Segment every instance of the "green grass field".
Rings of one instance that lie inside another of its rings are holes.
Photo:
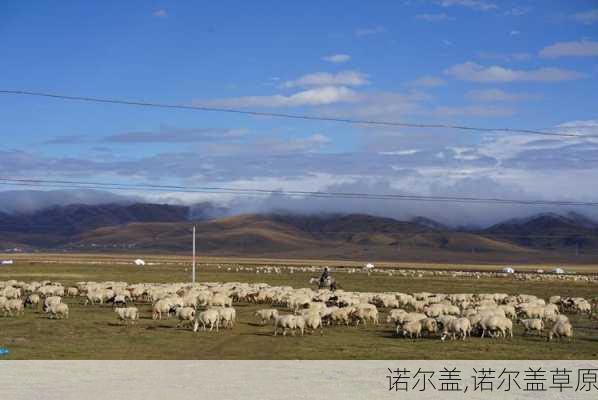
[[[150,304],[137,304],[141,311],[141,319],[136,326],[122,326],[109,305],[82,306],[80,298],[66,300],[71,310],[69,320],[50,320],[43,314],[27,309],[24,317],[0,317],[0,346],[9,348],[11,353],[3,359],[594,359],[598,358],[598,322],[585,317],[571,317],[575,330],[575,339],[571,342],[549,342],[539,337],[523,337],[521,327],[516,326],[514,339],[505,340],[473,338],[464,342],[442,342],[436,338],[413,340],[393,337],[393,327],[388,325],[349,327],[325,327],[323,335],[315,334],[302,337],[272,337],[272,326],[258,326],[252,316],[255,310],[270,306],[237,304],[237,323],[233,330],[193,333],[189,328],[176,328],[176,319],[157,321],[151,319]],[[524,293],[547,297],[552,295],[598,297],[598,285],[568,281],[551,282],[519,281],[510,278],[460,279],[445,277],[405,278],[380,274],[350,274],[338,272],[336,277],[345,290],[462,293],[498,292],[511,294]],[[48,279],[68,284],[83,280],[141,282],[182,282],[190,280],[188,266],[174,263],[157,264],[142,268],[114,263],[96,264],[73,262],[40,263],[41,257],[34,260],[22,260],[13,266],[0,268],[0,280],[16,279],[26,281]],[[226,267],[202,266],[199,272],[199,281],[222,282],[263,282],[273,285],[289,285],[306,288],[310,273],[257,274],[253,272],[226,272]]]

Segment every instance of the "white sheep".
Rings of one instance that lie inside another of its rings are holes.
[[[234,325],[236,320],[236,311],[234,308],[230,307],[221,307],[217,309],[220,317],[220,321],[223,327],[226,328],[233,328]]]
[[[525,334],[528,335],[533,333],[537,331],[538,335],[542,335],[544,328],[544,321],[541,319],[535,318],[533,319],[521,319],[517,321],[525,328]]]
[[[55,304],[58,304],[62,302],[62,298],[58,296],[49,296],[51,297],[47,297],[44,299],[43,310],[46,313],[49,308],[49,307]]]
[[[368,321],[376,325],[378,324],[378,317],[379,317],[377,309],[373,305],[371,308],[357,307],[351,314],[351,318],[355,320],[356,327],[361,321],[366,326]]]
[[[232,305],[232,298],[229,297],[222,293],[217,293],[212,296],[213,297],[209,300],[208,305],[215,307],[231,307]]]
[[[41,299],[39,295],[34,293],[28,296],[25,301],[25,306],[28,305],[32,306],[30,307],[33,308],[37,308],[39,305]]]
[[[283,336],[286,336],[287,330],[291,330],[294,336],[294,331],[297,327],[297,320],[295,315],[289,314],[284,315],[278,315],[274,321],[274,336],[277,336],[279,328],[282,329]]]
[[[257,317],[261,324],[264,325],[267,321],[272,320],[274,320],[278,315],[278,310],[276,309],[263,309],[256,311],[254,315]]]
[[[194,332],[197,332],[198,328],[201,323],[203,331],[205,331],[207,326],[209,326],[211,332],[215,326],[217,332],[219,328],[220,315],[217,309],[209,309],[199,313],[198,318],[194,325]]]
[[[468,318],[460,317],[462,318],[456,318],[448,319],[444,324],[443,335],[442,333],[441,340],[444,341],[449,334],[454,341],[458,336],[463,340],[465,340],[467,336],[471,336],[471,324]]]
[[[63,303],[53,303],[55,304],[51,304],[47,310],[49,314],[49,318],[63,318],[68,319],[69,317],[69,308],[67,304]]]
[[[311,329],[311,333],[315,332],[319,328],[321,336],[323,334],[323,330],[322,319],[319,313],[309,312],[311,313],[304,314],[303,317],[305,324],[307,328]]]
[[[23,315],[24,313],[24,306],[23,302],[19,299],[9,299],[4,302],[3,306],[4,316],[8,316],[7,315],[11,316],[15,315],[16,316]]]
[[[484,317],[479,323],[482,329],[482,339],[486,333],[494,334],[505,337],[510,333],[510,337],[513,337],[512,321],[505,317],[492,315]]]
[[[421,320],[417,320],[415,321],[411,321],[404,323],[401,327],[402,333],[404,337],[406,337],[408,333],[410,338],[413,338],[413,334],[417,338],[421,337],[422,325]]]
[[[563,337],[567,337],[570,341],[573,337],[573,329],[572,325],[568,322],[557,322],[551,329],[548,335],[548,341],[552,340],[552,338],[556,336],[559,339]]]
[[[195,307],[178,307],[176,310],[176,315],[178,319],[177,327],[184,325],[193,325],[195,320],[196,312]]]
[[[136,320],[138,320],[139,316],[139,312],[137,308],[135,307],[127,307],[125,308],[116,308],[115,311],[117,314],[120,320],[122,320],[126,325],[128,321],[131,321],[131,324],[134,324]]]
[[[168,318],[172,306],[170,302],[169,301],[165,299],[161,299],[161,300],[156,301],[153,306],[152,313],[152,319],[156,320],[157,319],[161,320],[162,318],[162,314],[166,314],[166,318]]]

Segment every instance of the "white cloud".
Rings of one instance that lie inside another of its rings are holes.
[[[381,26],[375,26],[377,27],[365,28],[360,28],[355,31],[355,35],[358,37],[364,37],[378,34],[386,32],[386,28]]]
[[[444,7],[459,6],[470,8],[472,9],[486,11],[499,8],[496,4],[483,0],[437,0],[436,3]]]
[[[520,35],[521,32],[518,30],[511,30],[510,33],[511,36],[516,36]]]
[[[385,151],[379,152],[379,154],[384,155],[398,155],[402,156],[407,155],[412,155],[416,154],[421,150],[415,149],[409,149],[407,150],[389,151]]]
[[[552,45],[545,47],[540,51],[539,56],[546,58],[554,58],[572,56],[582,57],[593,56],[598,56],[598,42],[586,40],[581,41],[559,42]]]
[[[534,70],[520,70],[510,69],[499,66],[495,66],[485,67],[473,62],[467,62],[453,66],[443,71],[448,75],[460,80],[478,82],[514,82],[519,81],[542,82],[549,82],[566,81],[580,79],[585,77],[585,75],[575,71],[550,67],[545,67]]]
[[[321,58],[325,61],[333,63],[343,63],[348,61],[352,58],[349,55],[345,54],[333,54]]]
[[[427,22],[437,22],[453,20],[456,18],[447,15],[444,13],[439,13],[441,14],[420,14],[415,16],[415,19]]]
[[[338,86],[336,85],[351,86],[361,86],[369,83],[365,74],[357,71],[345,70],[347,71],[342,71],[335,74],[333,73],[320,72],[304,75],[295,80],[287,81],[283,83],[283,86],[288,88],[299,87]]]
[[[578,135],[585,136],[598,136],[598,119],[594,120],[581,120],[571,121],[560,124],[556,127],[560,132],[565,133]],[[592,140],[598,142],[598,139],[592,137]]]
[[[598,9],[595,9],[584,12],[582,12],[574,14],[570,17],[572,20],[583,23],[584,24],[593,24],[598,22]]]
[[[488,89],[486,90],[476,90],[470,91],[466,93],[465,97],[472,100],[487,102],[512,101],[517,101],[537,99],[541,96],[525,93],[513,93],[504,91],[500,89]]]
[[[446,81],[440,78],[432,76],[423,76],[410,83],[414,86],[429,87],[435,87],[442,86],[446,84]]]
[[[357,102],[360,98],[360,94],[347,87],[341,86],[324,86],[298,92],[289,96],[281,95],[259,96],[248,96],[215,100],[203,101],[195,100],[193,104],[199,106],[242,107],[275,108],[326,105],[338,103]]]
[[[166,9],[157,9],[151,14],[155,17],[161,18],[165,18],[168,17],[168,13]]]
[[[421,112],[420,102],[427,99],[427,95],[416,93],[407,95],[396,92],[368,92],[366,93],[360,93],[358,100],[355,104],[349,104],[343,107],[336,107],[324,110],[320,110],[324,115],[332,117],[349,118],[362,118],[373,119],[394,120],[404,118]]]

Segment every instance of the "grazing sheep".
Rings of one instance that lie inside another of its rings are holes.
[[[45,298],[43,306],[43,311],[46,312],[48,312],[47,311],[51,305],[58,304],[62,302],[62,298],[58,296],[51,296]]]
[[[431,336],[437,334],[438,330],[438,324],[435,318],[426,318],[421,320],[420,321],[420,322],[422,326],[422,334],[423,332],[427,333],[427,336]]]
[[[403,324],[401,328],[404,338],[408,334],[411,339],[412,339],[414,334],[416,338],[421,338],[422,325],[421,320],[416,320],[418,321],[410,321]]]
[[[443,342],[449,334],[454,341],[458,336],[463,340],[465,340],[467,336],[471,336],[471,324],[468,318],[461,317],[463,318],[455,318],[447,320],[444,326],[443,332],[441,338]]]
[[[336,309],[331,312],[330,317],[331,321],[337,323],[335,324],[339,324],[343,323],[347,326],[349,326],[351,318],[350,316],[351,314],[352,309],[345,307],[347,308],[340,308]]]
[[[548,341],[551,341],[555,336],[559,339],[563,337],[567,337],[570,341],[573,337],[573,329],[572,325],[568,322],[559,322],[554,325],[548,335]]]
[[[194,332],[197,332],[200,323],[202,326],[202,330],[205,331],[207,326],[209,326],[211,332],[215,326],[217,332],[219,328],[220,315],[217,309],[209,309],[199,313],[198,318],[194,326]]]
[[[102,291],[91,290],[87,292],[86,297],[84,304],[85,306],[89,304],[94,305],[95,303],[102,304],[104,300],[104,296]]]
[[[177,327],[185,325],[193,325],[194,321],[195,321],[196,311],[194,307],[177,307],[175,313],[178,319]]]
[[[375,306],[371,308],[365,308],[359,307],[350,314],[350,316],[355,322],[356,326],[358,326],[360,322],[364,322],[362,323],[366,326],[368,321],[376,325],[378,324],[378,312]]]
[[[585,300],[583,300],[575,304],[574,308],[577,313],[583,313],[587,314],[591,317],[592,309],[591,303]]]
[[[319,313],[316,313],[312,312],[302,316],[305,322],[305,326],[310,329],[311,329],[311,333],[315,332],[319,328],[321,336],[323,334],[323,330],[322,319]]]
[[[4,316],[16,316],[23,315],[24,313],[24,306],[23,302],[19,299],[9,299],[4,302],[3,308],[4,312]]]
[[[25,301],[25,306],[30,305],[32,309],[33,308],[37,308],[39,306],[40,300],[41,300],[39,295],[34,293],[28,296]]]
[[[213,307],[232,307],[232,298],[229,297],[224,294],[220,293],[218,293],[213,295],[211,299],[209,300],[208,305],[212,306]]]
[[[63,319],[61,318],[68,319],[69,317],[69,308],[67,304],[63,303],[53,303],[55,304],[51,304],[47,310],[49,314],[49,318],[53,318],[52,319],[56,318]]]
[[[513,338],[512,325],[512,321],[506,317],[502,317],[493,315],[489,315],[479,321],[479,323],[482,329],[482,339],[488,332],[492,337],[493,335],[506,337],[508,333]]]
[[[390,310],[390,312],[387,318],[386,322],[389,323],[393,323],[395,324],[400,320],[407,314],[408,314],[405,310],[401,309],[392,309],[394,310]]]
[[[525,328],[525,334],[528,335],[532,334],[532,333],[537,331],[538,335],[542,335],[544,328],[544,321],[541,319],[536,319],[521,319],[517,321]]]
[[[162,318],[162,314],[166,314],[166,318],[168,318],[170,313],[171,307],[171,306],[170,302],[164,299],[155,302],[153,306],[152,317],[152,319],[156,320],[157,319],[161,320]]]
[[[135,307],[127,307],[125,308],[116,308],[115,311],[117,314],[120,320],[122,320],[124,324],[127,324],[129,320],[133,325],[137,319],[138,320],[139,316],[139,312],[137,308]]]
[[[277,336],[279,328],[281,328],[283,336],[286,336],[287,330],[291,330],[293,336],[295,333],[294,331],[297,327],[297,323],[298,319],[297,316],[290,314],[280,315],[274,320],[274,336]],[[303,321],[303,326],[305,322],[301,316],[300,320]],[[303,334],[303,328],[302,330],[302,336]]]
[[[265,325],[267,321],[272,320],[274,320],[278,315],[278,310],[276,309],[263,309],[256,311],[254,315],[258,318],[258,319],[262,325]]]
[[[220,322],[221,322],[223,327],[226,328],[233,328],[236,318],[236,311],[235,309],[231,307],[228,308],[224,307],[220,307],[222,308],[217,308],[220,318]]]
[[[69,297],[75,297],[79,295],[79,290],[75,287],[68,287],[66,291],[66,295]]]

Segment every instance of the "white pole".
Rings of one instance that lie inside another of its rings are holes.
[[[193,252],[192,271],[192,282],[195,283],[196,281],[196,228],[194,225],[193,230]]]

